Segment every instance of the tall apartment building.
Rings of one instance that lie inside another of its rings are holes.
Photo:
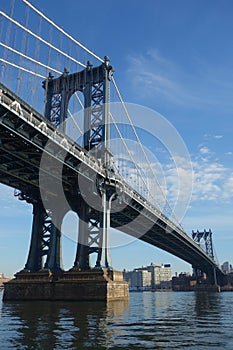
[[[152,289],[171,288],[172,272],[171,265],[169,264],[157,264],[151,263],[151,265],[147,267],[148,271],[150,271],[152,275],[152,278],[151,283]]]
[[[151,272],[147,271],[146,269],[140,268],[139,269],[135,269],[132,271],[124,271],[124,278],[128,283],[129,281],[129,286],[131,290],[147,290],[151,289]]]
[[[130,290],[144,290],[153,289],[151,290],[160,289],[172,289],[172,270],[170,264],[156,264],[152,263],[148,266],[144,266],[140,268],[137,268],[132,271],[124,272],[124,276],[125,280],[129,282]]]

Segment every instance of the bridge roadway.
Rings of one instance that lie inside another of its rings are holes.
[[[53,159],[52,167],[45,170],[47,181],[53,184],[58,181],[55,164],[63,163],[63,173],[62,178],[64,192],[72,208],[78,212],[78,197],[80,193],[78,178],[85,180],[90,190],[89,195],[96,196],[97,203],[99,197],[94,189],[96,176],[100,179],[106,179],[106,171],[98,161],[81,147],[58,130],[46,119],[2,84],[0,84],[0,183],[30,194],[35,197],[39,195],[39,172],[41,157],[47,143],[50,139],[50,145],[46,151],[48,159]],[[189,263],[194,267],[206,272],[211,277],[215,268],[217,279],[223,277],[223,273],[216,263],[207,255],[205,251],[182,230],[135,191],[119,176],[111,172],[107,176],[109,184],[115,186],[121,195],[112,203],[111,226],[150,244],[160,248],[180,258]],[[50,193],[56,198],[55,187],[50,185]]]

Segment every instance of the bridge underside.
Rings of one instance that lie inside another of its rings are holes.
[[[9,107],[4,103],[0,103],[0,182],[11,187],[26,193],[35,198],[40,197],[39,184],[39,171],[41,158],[46,144],[50,139],[51,143],[47,156],[53,158],[53,167],[63,162],[62,180],[64,192],[71,208],[78,213],[80,209],[81,196],[79,192],[78,179],[81,175],[89,184],[90,192],[94,197],[93,187],[97,175],[104,178],[105,174],[99,166],[94,169],[93,160],[88,158],[83,149],[71,141],[75,151],[70,147],[66,154],[65,159],[59,158],[59,154],[65,153],[61,142],[64,135],[56,135],[55,128],[28,105],[19,100],[20,104],[24,106],[23,115],[17,111],[17,107]],[[121,231],[162,249],[180,258],[208,274],[212,278],[214,268],[219,280],[223,277],[221,270],[207,255],[188,235],[178,228],[160,213],[156,213],[143,199],[130,188],[124,192],[120,201],[116,200],[112,203],[111,226]],[[51,194],[56,200],[57,192],[53,192],[57,179],[56,170],[48,168],[46,174],[48,181],[51,185]],[[51,139],[50,134],[60,136],[60,142]],[[81,170],[80,165],[84,156],[86,164]],[[93,208],[96,216],[98,216],[98,211]],[[119,179],[117,186],[122,186]]]

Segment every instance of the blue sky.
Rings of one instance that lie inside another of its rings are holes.
[[[233,144],[232,139],[233,119],[233,23],[232,19],[233,9],[233,1],[149,0],[143,3],[139,0],[115,1],[103,0],[98,3],[92,0],[85,2],[66,0],[57,0],[55,7],[52,1],[33,0],[32,3],[58,24],[101,57],[108,55],[115,70],[114,75],[125,101],[139,104],[157,111],[172,123],[184,140],[191,157],[194,173],[194,186],[192,199],[183,222],[185,229],[189,233],[193,230],[212,229],[215,248],[220,264],[227,260],[233,263],[233,221],[232,217],[233,199]],[[32,216],[30,206],[18,201],[13,196],[13,190],[1,187],[0,238],[0,270],[10,276],[24,266],[28,249]],[[189,265],[163,251],[140,242],[136,242],[112,250],[113,266],[118,269],[131,268],[156,262],[172,264],[173,272],[190,271]],[[71,267],[75,252],[75,245],[65,236],[63,242],[65,265]],[[172,183],[172,175],[170,171],[170,179]]]

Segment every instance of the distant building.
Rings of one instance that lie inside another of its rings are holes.
[[[152,275],[151,285],[153,290],[158,289],[169,289],[171,288],[172,274],[171,264],[166,264],[164,265],[151,263],[151,265],[147,267],[148,271],[150,271]]]
[[[124,278],[128,283],[129,281],[129,288],[132,290],[147,290],[151,289],[151,273],[146,270],[139,268],[140,269],[135,269],[132,271],[124,272]]]
[[[182,272],[177,277],[177,273],[176,276],[172,278],[172,289],[175,291],[187,291],[194,290],[194,288],[196,284],[196,278],[192,275],[188,273]]]
[[[4,285],[4,283],[9,281],[10,279],[5,277],[3,273],[0,273],[0,289],[2,289]]]
[[[223,263],[221,267],[224,273],[228,274],[232,272],[233,272],[233,269],[231,264],[227,261]]]
[[[127,271],[129,272],[124,271],[124,279],[129,282],[129,286],[131,290],[141,290],[172,289],[172,271],[170,263],[165,265],[150,263],[152,264],[148,266],[144,266],[140,268],[136,268],[132,271]]]

